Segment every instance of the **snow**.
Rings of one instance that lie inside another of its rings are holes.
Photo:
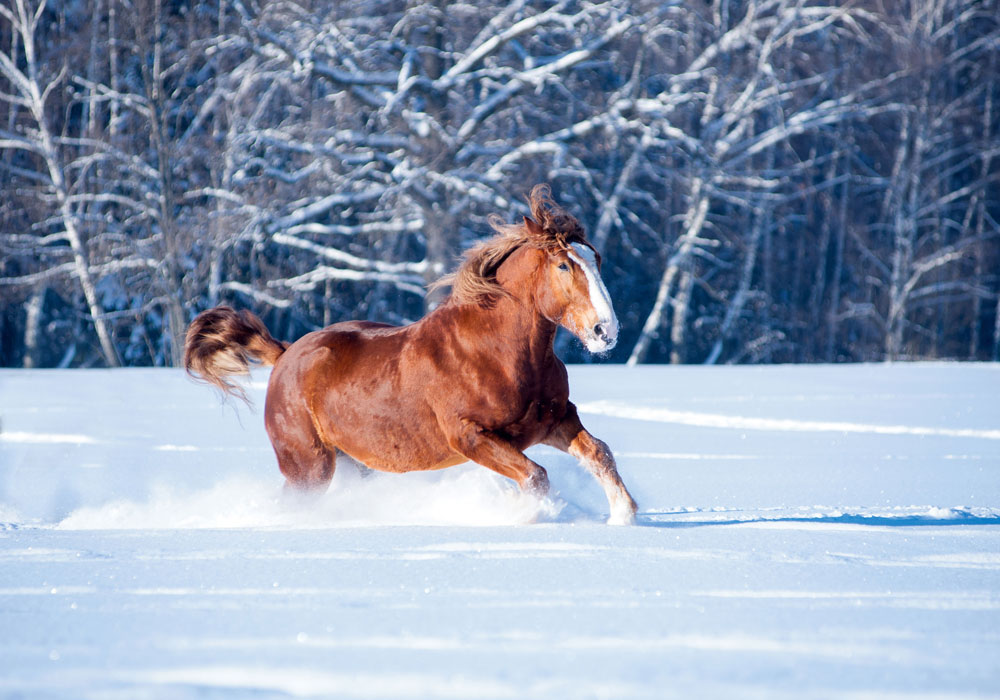
[[[256,373],[249,388],[257,410],[220,404],[216,395],[174,370],[0,370],[0,697],[63,698],[723,698],[1000,698],[1000,366],[967,364],[760,367],[570,367],[572,393],[590,430],[610,444],[640,508],[637,527],[607,527],[608,504],[598,484],[568,456],[543,446],[529,453],[548,469],[554,494],[542,502],[474,464],[428,474],[362,476],[349,462],[340,464],[330,493],[307,501],[284,495],[260,416],[267,373]]]

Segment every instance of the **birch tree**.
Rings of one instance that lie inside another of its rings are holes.
[[[745,3],[739,16],[734,3],[717,2],[711,17],[690,34],[703,40],[684,67],[678,70],[662,92],[643,101],[641,108],[677,133],[677,141],[692,154],[682,229],[665,260],[654,300],[629,357],[629,365],[644,361],[669,312],[686,316],[691,297],[683,288],[678,295],[676,285],[686,271],[697,276],[696,266],[717,266],[711,251],[723,242],[713,232],[710,213],[719,206],[753,209],[756,220],[744,247],[746,258],[727,301],[717,340],[706,360],[715,362],[746,301],[767,212],[805,170],[795,164],[778,173],[773,169],[780,160],[772,156],[762,161],[771,167],[754,168],[757,156],[791,148],[792,140],[845,120],[869,118],[883,109],[872,97],[874,85],[863,85],[844,95],[829,94],[834,69],[811,63],[779,65],[781,52],[791,51],[797,42],[822,43],[823,37],[834,35],[847,42],[860,33],[865,14],[819,3],[778,1]],[[671,335],[674,343],[684,343],[683,328],[676,327]],[[718,68],[722,61],[738,73],[726,76]],[[768,329],[753,342],[773,334]]]
[[[35,236],[32,245],[42,249],[67,244],[70,252],[66,262],[20,278],[18,282],[36,282],[55,275],[70,274],[75,278],[82,292],[91,323],[97,336],[104,362],[110,366],[120,365],[119,358],[98,294],[87,241],[81,229],[80,214],[59,145],[62,139],[50,130],[48,102],[54,91],[62,88],[67,76],[68,68],[65,63],[57,75],[43,75],[36,44],[36,33],[46,5],[44,0],[33,6],[26,0],[13,0],[12,7],[0,6],[0,18],[7,22],[12,34],[17,37],[22,61],[16,61],[12,55],[0,53],[0,76],[6,81],[6,88],[0,95],[11,111],[10,128],[0,131],[0,148],[21,151],[28,156],[29,168],[18,167],[19,173],[39,186],[41,196],[51,199],[51,232]],[[24,117],[13,116],[19,111]]]
[[[906,356],[908,343],[923,343],[920,337],[934,339],[935,333],[920,322],[920,309],[979,298],[987,294],[962,269],[961,263],[971,260],[978,246],[994,241],[1000,233],[994,221],[989,224],[982,218],[976,228],[969,224],[978,199],[994,188],[998,175],[989,166],[998,153],[997,145],[963,137],[956,139],[954,125],[973,125],[983,104],[989,113],[993,97],[985,72],[984,51],[1000,42],[996,16],[980,3],[963,0],[928,0],[910,5],[908,11],[887,19],[898,65],[899,87],[915,97],[899,114],[891,169],[885,176],[880,223],[869,232],[869,239],[863,246],[867,267],[876,269],[877,303],[867,308],[867,318],[884,336],[884,358],[894,360]],[[958,44],[963,28],[974,33]],[[955,89],[970,78],[970,87]]]
[[[462,245],[483,232],[486,213],[517,207],[533,180],[509,183],[502,168],[486,167],[513,146],[529,141],[546,122],[566,123],[560,115],[548,115],[553,98],[567,99],[567,113],[587,106],[569,87],[580,83],[588,97],[597,86],[585,87],[592,61],[637,24],[624,3],[608,2],[575,7],[565,0],[538,12],[525,1],[495,6],[450,6],[446,2],[409,4],[374,27],[327,5],[311,13],[294,4],[275,4],[258,14],[239,4],[243,39],[254,54],[250,61],[274,77],[267,94],[295,88],[297,80],[322,96],[304,121],[301,114],[259,127],[273,162],[285,167],[283,178],[321,183],[314,195],[290,201],[262,225],[262,233],[270,243],[311,254],[322,263],[305,273],[270,282],[271,288],[305,292],[331,281],[374,282],[422,299],[424,285],[449,269]],[[336,123],[339,128],[314,128],[316,119]],[[596,110],[608,109],[602,100]]]
[[[399,0],[164,3],[160,0],[96,0],[89,5],[11,0],[0,10],[0,362],[25,364],[175,364],[186,321],[203,308],[222,303],[252,307],[283,338],[351,317],[405,324],[439,303],[425,285],[450,269],[462,249],[492,232],[486,218],[496,212],[516,221],[530,186],[545,181],[581,220],[597,250],[624,329],[613,360],[713,363],[943,357],[987,359],[1000,356],[1000,190],[997,180],[998,21],[995,3],[978,0],[917,0],[897,4],[804,0],[456,2]],[[559,337],[559,352],[571,362],[587,359],[567,335]]]

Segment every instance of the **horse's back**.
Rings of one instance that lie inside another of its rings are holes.
[[[395,373],[398,356],[405,342],[405,327],[401,327],[366,321],[350,321],[332,325],[305,335],[291,345],[279,359],[271,376],[268,393],[292,391],[315,399],[321,395],[332,394],[335,398],[342,393],[348,394],[345,399],[353,398],[352,394],[361,384],[370,391]]]
[[[346,321],[306,334],[290,345],[276,366],[305,363],[310,364],[317,361],[340,362],[350,359],[357,359],[356,355],[363,350],[367,354],[373,352],[389,352],[398,348],[402,339],[397,337],[404,327],[367,321]]]

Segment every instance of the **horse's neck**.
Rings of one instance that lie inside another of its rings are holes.
[[[446,314],[443,318],[448,323],[463,324],[462,333],[467,336],[475,336],[481,351],[489,354],[505,364],[527,369],[547,367],[554,359],[554,340],[558,325],[539,314],[534,296],[534,279],[541,252],[522,249],[513,252],[497,271],[496,279],[508,294],[497,297],[491,305],[476,308],[472,313],[476,320],[470,322],[469,309]]]
[[[454,334],[479,347],[482,352],[496,357],[500,354],[507,355],[501,360],[505,365],[526,366],[539,366],[548,362],[554,355],[553,347],[557,326],[537,313],[532,304],[513,298],[501,298],[489,307],[466,307],[446,305],[432,312],[423,321],[427,328],[438,328],[434,333],[439,337],[449,337],[440,333],[440,324],[457,327],[459,332]]]
[[[503,325],[508,333],[508,342],[514,350],[515,360],[536,367],[546,364],[554,357],[554,340],[558,326],[539,313],[533,291],[535,287],[534,281],[540,252],[519,250],[497,271],[497,279],[510,295],[499,300],[490,311],[497,325]]]
[[[516,361],[526,361],[536,366],[540,363],[554,356],[554,340],[558,326],[542,316],[531,302],[514,298],[506,298],[499,301],[493,308],[486,311],[492,327],[506,333],[506,344],[513,352]]]

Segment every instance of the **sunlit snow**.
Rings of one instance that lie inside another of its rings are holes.
[[[610,444],[640,508],[637,527],[608,528],[604,492],[569,456],[541,446],[529,454],[548,469],[554,492],[545,500],[521,494],[512,483],[474,464],[422,475],[363,474],[343,461],[328,494],[306,500],[285,494],[260,417],[267,374],[260,372],[249,385],[256,409],[220,404],[217,395],[174,370],[0,371],[0,697],[85,698],[605,698],[998,697],[1000,679],[1000,365],[904,364],[801,367],[571,367],[571,391],[590,430]]]

